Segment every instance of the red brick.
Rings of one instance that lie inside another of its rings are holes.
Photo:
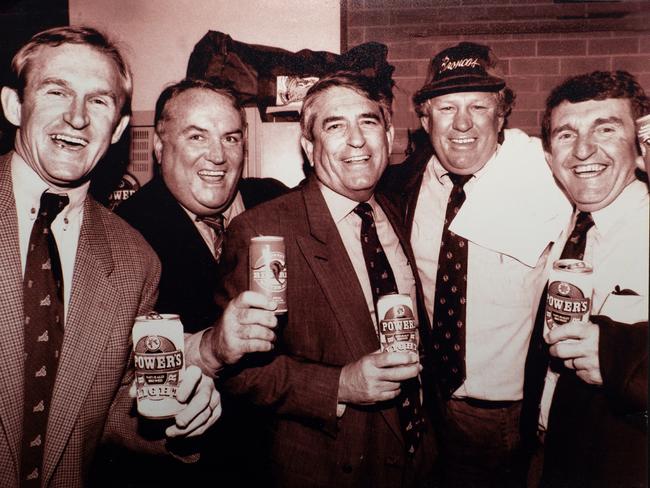
[[[365,7],[364,2],[364,0],[347,0],[347,5],[348,11],[359,9],[361,9]]]
[[[396,81],[396,85],[393,90],[395,94],[399,92],[406,94],[404,95],[410,98],[415,92],[421,88],[423,84],[423,80],[416,78],[404,78]]]
[[[416,43],[413,49],[413,56],[416,58],[431,60],[430,59],[434,56],[440,51],[436,46],[437,45],[430,43]]]
[[[467,0],[410,0],[409,5],[416,8],[438,6],[459,6],[462,4],[467,4]]]
[[[639,51],[639,38],[611,38],[609,39],[593,39],[589,41],[589,54],[595,55],[610,54],[637,54]]]
[[[536,58],[532,59],[528,58],[529,59],[515,59],[511,60],[511,74],[517,75],[542,74],[555,74],[559,73],[559,61],[556,59],[544,59]]]
[[[607,57],[574,57],[570,58],[562,58],[560,64],[560,73],[566,75],[571,75],[585,73],[597,70],[607,70],[611,69],[611,58]]]
[[[563,39],[568,39],[583,38],[587,37],[592,38],[608,38],[612,37],[612,32],[607,31],[605,32],[590,32],[586,33],[582,32],[578,32],[570,33],[572,32],[558,34],[557,37]]]
[[[640,74],[636,74],[635,76],[637,80],[641,85],[644,89],[646,93],[650,93],[650,73],[642,73]]]
[[[508,122],[509,127],[515,128],[525,126],[537,126],[537,111],[524,111],[515,109],[510,116]]]
[[[545,107],[546,94],[539,92],[518,92],[515,106],[517,110],[543,110]]]
[[[587,44],[586,40],[576,40],[578,39],[570,41],[564,40],[552,40],[548,41],[540,40],[537,44],[537,54],[540,56],[585,55],[587,51]]]
[[[650,72],[650,56],[618,56],[612,59],[612,69],[617,70],[625,70],[632,73],[645,72]]]
[[[545,19],[551,19],[576,18],[574,17],[584,18],[586,11],[585,4],[568,3],[570,4],[564,3],[563,4],[541,5],[535,6],[534,11],[534,18]]]
[[[527,57],[535,55],[535,41],[503,41],[501,42],[497,41],[495,42],[490,42],[489,45],[497,56],[501,58],[506,57],[520,57],[525,56]]]
[[[568,76],[562,75],[564,76],[543,76],[538,79],[539,87],[539,91],[547,95],[551,90],[563,82]]]
[[[367,26],[388,25],[389,21],[389,16],[387,11],[383,10],[359,10],[348,13],[348,25],[353,27],[362,26]]]
[[[348,31],[348,39],[347,37],[348,48],[356,46],[365,42],[365,28],[349,28]]]
[[[639,41],[640,53],[650,53],[650,36],[642,35],[644,36],[639,37]]]
[[[410,61],[391,61],[391,63],[395,68],[393,75],[395,77],[411,77],[418,76],[418,64],[422,63],[419,61],[408,60]]]
[[[500,5],[509,6],[511,2],[504,0],[463,0],[463,4],[466,5]],[[494,7],[489,7],[492,8]]]
[[[399,42],[397,43],[392,43],[388,44],[388,56],[389,60],[396,60],[411,59],[417,56],[413,55],[414,46],[412,42]]]
[[[641,7],[639,2],[627,1],[625,2],[604,2],[600,3],[592,2],[586,5],[588,14],[608,14],[616,16],[618,15],[622,16],[640,11]],[[645,8],[647,8],[646,4]]]
[[[426,9],[409,9],[391,10],[389,18],[391,25],[408,24],[435,23],[438,19],[438,15],[439,9],[435,8],[428,8]]]
[[[507,85],[516,93],[530,91],[537,91],[537,77],[533,76],[510,76],[506,78]]]

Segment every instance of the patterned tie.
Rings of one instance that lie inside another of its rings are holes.
[[[39,212],[33,226],[29,243],[25,269],[23,293],[25,322],[24,335],[25,361],[23,431],[22,448],[21,487],[37,487],[41,485],[41,471],[49,410],[63,338],[64,326],[63,283],[61,265],[55,239],[51,231],[51,224],[58,214],[68,203],[68,197],[45,192],[41,197]]]
[[[378,298],[383,295],[398,292],[396,281],[388,260],[379,240],[371,207],[368,203],[361,203],[354,208],[354,212],[361,218],[360,240],[371,287],[376,311]],[[422,430],[424,426],[421,412],[419,379],[417,377],[402,382],[400,394],[397,399],[398,412],[407,452],[414,455],[420,440]]]
[[[449,399],[453,393],[465,380],[465,334],[467,263],[467,240],[449,231],[449,226],[465,201],[464,184],[474,175],[447,174],[454,184],[448,200],[440,247],[434,299],[433,326],[431,334],[434,351],[434,359],[438,367],[437,375],[442,395]]]
[[[577,216],[573,231],[572,232],[563,249],[560,259],[572,259],[583,260],[586,246],[587,233],[594,224],[594,222],[590,213],[580,211]]]
[[[197,217],[198,220],[204,223],[214,231],[212,241],[215,259],[219,262],[222,252],[222,248],[224,237],[225,226],[224,225],[224,218],[222,214],[217,214],[212,216]]]

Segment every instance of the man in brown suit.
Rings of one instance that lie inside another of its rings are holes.
[[[174,438],[201,434],[220,414],[219,397],[212,382],[195,368],[188,368],[178,391],[179,399],[187,404],[166,429],[167,439],[151,442],[136,435],[138,418],[133,412],[133,400],[128,393],[134,375],[127,366],[131,351],[130,334],[136,316],[150,312],[156,299],[161,264],[141,236],[87,195],[90,174],[111,143],[118,141],[129,120],[132,85],[129,70],[118,51],[100,32],[85,27],[61,27],[36,34],[13,58],[14,85],[2,89],[1,99],[6,118],[17,127],[14,151],[0,158],[0,319],[2,360],[0,364],[0,486],[75,487],[87,486],[91,463],[100,440],[113,440],[131,448],[155,450],[163,453],[175,443]],[[53,304],[65,314],[55,322],[32,320],[27,290],[42,284],[22,279],[33,252],[31,232],[44,215],[44,202],[63,197],[62,209],[42,234],[48,236],[51,268],[60,271],[57,299],[49,295],[39,306]],[[54,349],[53,335],[61,335],[60,343],[52,352],[55,366],[31,377],[28,365],[42,341]],[[33,378],[52,378],[52,389],[32,408]],[[31,437],[36,415],[46,415],[44,430]],[[30,343],[31,329],[48,331]]]

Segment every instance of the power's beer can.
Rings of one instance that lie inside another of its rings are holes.
[[[137,317],[132,332],[134,348],[135,374],[137,393],[137,406],[139,414],[145,417],[153,419],[161,419],[173,417],[183,406],[176,399],[177,390],[184,371],[184,342],[183,327],[178,315],[168,314],[159,315],[153,312],[145,316]]]
[[[418,353],[419,334],[418,329],[418,325],[413,312],[413,306],[411,298],[408,294],[398,294],[396,293],[380,296],[377,302],[378,328],[380,343],[382,352],[410,352]]]
[[[249,289],[265,294],[276,303],[277,307],[274,313],[279,314],[287,312],[287,271],[284,238],[280,236],[260,236],[251,238],[249,249]]]
[[[563,259],[554,262],[549,279],[547,298],[545,309],[545,322],[549,330],[573,321],[588,321],[591,311],[591,301],[593,289],[593,269],[587,262],[575,259]]]

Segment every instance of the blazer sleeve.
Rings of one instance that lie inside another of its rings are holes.
[[[323,364],[301,357],[294,352],[290,352],[285,345],[289,340],[283,341],[282,334],[283,323],[281,317],[278,326],[278,340],[273,350],[269,353],[259,353],[246,355],[238,364],[228,368],[222,373],[221,383],[228,392],[240,396],[253,403],[271,410],[278,415],[296,417],[326,431],[333,433],[336,429],[336,412],[341,366]],[[246,221],[246,214],[241,214],[229,227],[221,263],[222,279],[217,299],[222,305],[248,288],[248,250],[250,237],[258,235],[252,225]]]
[[[631,324],[619,323],[603,315],[591,317],[591,321],[599,326],[600,331],[599,346],[599,356],[601,373],[603,378],[603,385],[607,394],[611,399],[616,409],[626,413],[636,413],[647,411],[648,385],[648,321]]]

